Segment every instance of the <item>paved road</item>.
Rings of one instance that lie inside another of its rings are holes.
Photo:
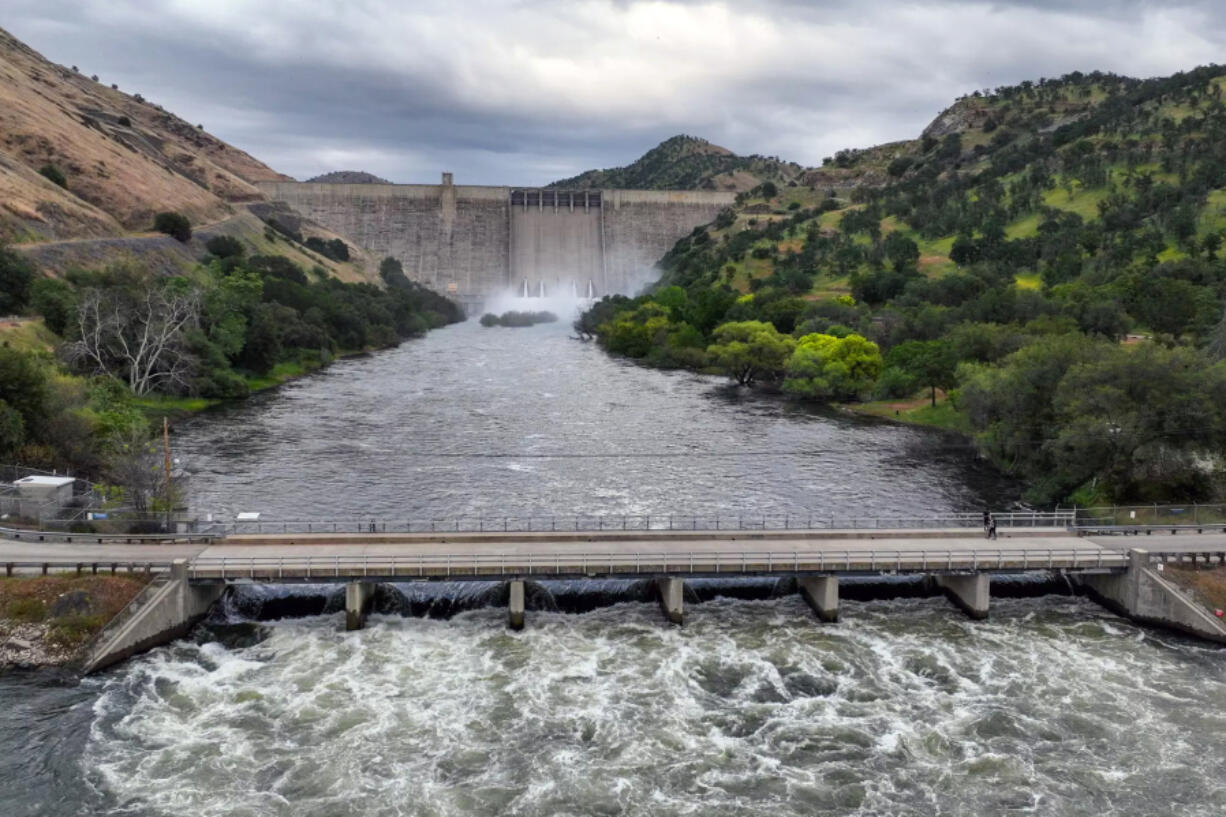
[[[1201,534],[1077,537],[1061,531],[1016,529],[1002,532],[1000,540],[990,542],[974,531],[897,531],[819,532],[803,535],[792,532],[741,532],[721,534],[657,531],[603,535],[590,539],[584,534],[479,534],[448,538],[436,535],[380,537],[314,535],[242,537],[212,545],[37,543],[0,540],[0,563],[49,563],[59,565],[127,563],[165,564],[175,559],[187,559],[212,572],[225,559],[227,574],[245,563],[265,571],[275,562],[284,570],[318,569],[328,563],[351,572],[359,565],[382,564],[422,570],[465,565],[487,572],[495,568],[544,570],[550,563],[576,570],[588,564],[594,571],[599,565],[642,566],[699,564],[718,569],[794,563],[833,565],[854,562],[857,569],[877,565],[886,570],[901,559],[911,566],[941,564],[942,553],[953,567],[987,563],[1006,558],[1010,566],[1043,566],[1045,556],[1053,566],[1119,563],[1122,552],[1139,546],[1154,551],[1226,552],[1226,534]]]

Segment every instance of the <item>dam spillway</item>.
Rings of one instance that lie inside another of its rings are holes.
[[[630,294],[653,277],[650,271],[675,242],[734,203],[734,193],[709,191],[587,190],[455,185],[448,173],[440,185],[265,182],[258,185],[269,199],[285,203],[301,215],[353,240],[376,260],[389,256],[400,260],[408,277],[464,304],[470,313],[492,296],[517,290],[563,292],[593,290],[595,295]]]

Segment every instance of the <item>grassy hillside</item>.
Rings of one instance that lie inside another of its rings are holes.
[[[1211,66],[1158,79],[1140,80],[1099,73],[1073,75],[971,94],[944,111],[914,140],[836,154],[793,186],[761,185],[711,223],[679,241],[662,261],[663,279],[650,297],[605,301],[579,323],[612,350],[662,365],[707,368],[827,403],[874,397],[900,418],[912,413],[910,401],[947,391],[950,403],[921,413],[923,421],[971,430],[986,457],[1029,482],[1034,499],[1187,499],[1226,491],[1226,473],[1216,452],[1226,445],[1226,317],[1226,132],[1226,67]]]
[[[147,229],[156,211],[181,211],[195,223],[212,223],[232,214],[228,202],[260,199],[251,182],[286,178],[244,153],[134,93],[129,94],[63,66],[53,64],[0,29],[0,240],[13,243],[120,235],[129,230]]]
[[[799,165],[772,157],[754,156],[739,156],[726,149],[696,137],[680,135],[664,141],[631,164],[624,167],[588,171],[577,176],[552,183],[551,187],[574,188],[653,189],[703,189],[741,192],[753,189],[768,180],[782,185],[797,183],[805,169]]]

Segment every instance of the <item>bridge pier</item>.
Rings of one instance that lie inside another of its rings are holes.
[[[798,579],[799,590],[802,597],[822,622],[838,622],[839,610],[838,580],[837,576],[805,576]]]
[[[666,577],[656,579],[656,584],[660,606],[667,620],[672,624],[679,626],[683,624],[683,616],[684,581],[679,578]]]
[[[363,629],[374,596],[375,584],[367,582],[349,582],[346,586],[346,631],[354,631]]]
[[[523,629],[525,620],[525,584],[523,580],[513,580],[508,583],[508,628],[514,631],[519,631]]]
[[[988,618],[990,597],[990,575],[985,572],[966,574],[948,574],[936,576],[937,585],[942,588],[949,599],[972,619],[982,620]]]

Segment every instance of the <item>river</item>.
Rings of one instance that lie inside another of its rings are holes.
[[[565,600],[573,585],[534,590],[525,631],[508,633],[502,608],[485,606],[480,586],[403,586],[360,633],[342,633],[335,602],[321,595],[313,608],[274,589],[239,588],[192,637],[78,683],[43,671],[0,674],[0,815],[467,817],[471,815],[950,815],[1218,816],[1226,812],[1226,651],[1128,623],[1082,599],[1059,595],[994,600],[991,621],[972,623],[939,597],[845,602],[839,624],[819,625],[797,595],[732,585],[705,587],[682,628],[669,628],[638,589],[610,585],[600,606]],[[935,513],[1012,502],[1017,490],[945,434],[815,412],[688,373],[654,371],[608,358],[595,347],[569,339],[565,324],[524,329],[482,329],[473,321],[368,357],[353,359],[250,401],[200,416],[175,431],[175,453],[193,473],[192,504],[202,512],[260,511],[272,518],[446,518],[460,515],[828,513],[870,515]]]
[[[1004,505],[1017,498],[1017,488],[976,457],[965,440],[941,432],[837,415],[736,388],[721,378],[650,369],[607,356],[594,344],[573,340],[568,320],[526,328],[484,328],[472,320],[368,357],[340,361],[324,371],[244,402],[200,415],[176,429],[174,451],[190,474],[193,511],[230,519],[235,512],[260,512],[265,519],[347,519],[412,520],[562,516],[574,514],[757,517],[765,515],[926,515]]]

